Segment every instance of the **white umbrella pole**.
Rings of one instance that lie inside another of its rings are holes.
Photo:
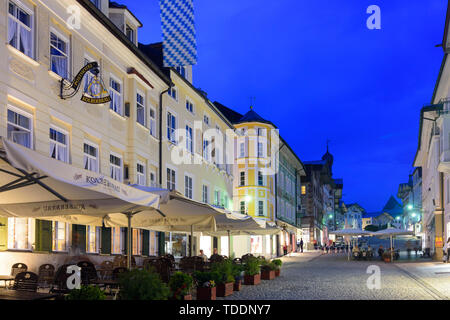
[[[391,263],[393,263],[393,255],[394,257],[393,250],[393,238],[391,234],[390,238],[391,246]]]
[[[350,241],[349,239],[348,244],[347,250],[348,254],[348,261],[350,261]]]
[[[231,233],[229,229],[228,232],[228,245],[229,249],[228,247],[229,251],[228,249],[229,253],[229,258],[230,260],[232,255],[231,240]]]
[[[190,257],[194,256],[193,255],[193,249],[194,233],[194,227],[195,226],[191,225],[191,234],[190,249]]]
[[[127,249],[127,266],[130,271],[131,269],[131,264],[132,260],[131,256],[132,250],[131,245],[132,247],[132,235],[131,224],[132,214],[130,213],[127,214],[128,221],[128,225],[127,240],[128,244]]]

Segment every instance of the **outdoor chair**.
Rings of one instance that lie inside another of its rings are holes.
[[[121,274],[128,272],[128,269],[124,267],[118,267],[113,270],[113,280],[119,280]]]
[[[38,286],[41,288],[49,288],[53,282],[55,274],[55,268],[53,265],[49,264],[44,264],[39,267],[38,277]]]
[[[81,280],[83,285],[88,285],[93,281],[98,280],[98,276],[95,267],[91,262],[87,261],[82,261],[77,264],[77,266],[81,268]]]
[[[235,258],[234,260],[233,258],[233,263],[236,264],[242,264],[243,263],[241,258]]]
[[[255,257],[251,254],[247,254],[243,256],[242,257],[241,259],[244,264],[246,261],[247,260],[251,257]]]
[[[70,291],[67,287],[67,281],[71,274],[67,274],[67,268],[71,265],[61,265],[63,266],[59,267],[55,274],[54,279],[52,285],[50,289],[50,293],[65,294],[69,293]]]
[[[112,278],[112,274],[114,267],[114,265],[112,261],[106,260],[101,263],[99,271],[100,275],[101,278],[105,280],[106,279],[110,279]]]
[[[210,259],[209,259],[212,264],[215,263],[219,263],[223,261],[224,259],[224,257],[217,254],[215,254],[211,256]]]
[[[20,273],[27,272],[28,268],[26,264],[22,263],[17,263],[13,265],[11,271],[11,276],[15,277],[16,276]]]
[[[38,284],[38,275],[34,273],[30,272],[24,272],[17,274],[14,281],[14,285],[12,289],[18,291],[33,292],[37,292]]]

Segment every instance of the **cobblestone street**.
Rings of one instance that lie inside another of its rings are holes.
[[[448,299],[444,292],[436,287],[430,279],[434,279],[434,283],[441,283],[444,278],[449,278],[443,271],[441,263],[440,272],[441,281],[435,279],[435,273],[428,270],[428,281],[422,281],[422,265],[430,267],[430,263],[413,263],[389,264],[379,261],[347,261],[347,256],[343,254],[335,254],[325,255],[315,252],[283,258],[284,264],[281,277],[271,281],[263,281],[259,286],[244,286],[242,291],[234,294],[224,300],[332,300],[336,299],[349,300],[432,300]],[[371,274],[367,274],[367,268],[372,265],[378,265],[381,270],[381,290],[369,290],[366,283]],[[450,272],[450,265],[446,270]]]

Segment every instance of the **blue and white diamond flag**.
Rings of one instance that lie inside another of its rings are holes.
[[[172,67],[193,65],[197,63],[197,53],[196,36],[194,20],[194,11],[193,0],[160,0],[160,9],[163,40],[163,57],[165,67]]]

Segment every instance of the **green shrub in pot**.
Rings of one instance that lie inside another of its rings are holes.
[[[153,272],[145,270],[134,270],[121,274],[119,280],[120,291],[119,294],[121,300],[167,300],[170,294],[170,291],[166,284],[162,281],[159,275]]]

